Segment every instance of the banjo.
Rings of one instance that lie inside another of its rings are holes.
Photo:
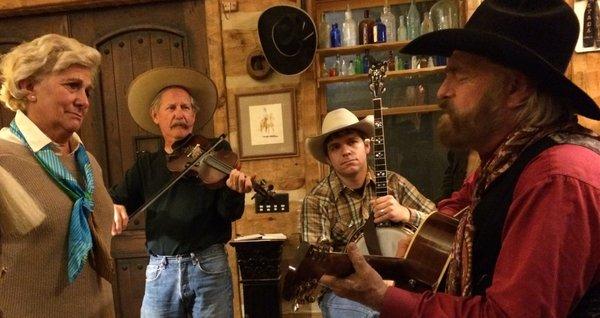
[[[390,257],[404,257],[409,244],[413,236],[414,232],[410,229],[404,226],[393,226],[388,220],[375,227],[373,221],[373,211],[369,211],[369,216],[364,225],[354,230],[349,237],[349,242],[356,242],[359,250],[366,255],[380,255]],[[374,132],[371,143],[373,148],[375,183],[375,191],[377,197],[382,197],[388,195],[387,178],[387,168],[385,150],[384,128],[382,112],[382,102],[381,95],[387,90],[384,86],[383,81],[387,67],[387,61],[383,62],[375,63],[369,68],[369,88],[373,95]],[[375,228],[372,230],[367,227]]]

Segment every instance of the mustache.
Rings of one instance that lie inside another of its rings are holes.
[[[438,104],[439,107],[446,112],[450,112],[450,108],[451,110],[453,105],[449,99],[443,99],[445,100],[441,100]]]
[[[190,126],[184,121],[176,121],[171,124],[170,128],[182,127],[182,128],[186,129]]]

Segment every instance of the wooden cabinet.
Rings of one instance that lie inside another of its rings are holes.
[[[330,48],[318,48],[315,60],[315,78],[317,89],[317,106],[322,118],[329,111],[342,107],[349,109],[359,117],[363,117],[372,113],[372,95],[368,87],[369,82],[367,74],[329,76],[328,69],[339,59],[348,62],[362,56],[367,52],[377,61],[382,61],[398,55],[405,65],[415,64],[413,68],[404,68],[400,70],[390,70],[386,73],[385,84],[387,90],[382,96],[386,146],[386,155],[388,169],[398,172],[410,181],[425,195],[433,200],[440,195],[442,178],[446,164],[446,149],[438,142],[436,125],[440,112],[437,103],[436,93],[443,80],[444,60],[436,57],[418,57],[416,63],[407,55],[399,55],[399,50],[409,42],[392,40],[382,43]],[[316,0],[309,3],[309,9],[318,28],[323,14],[328,24],[337,23],[340,27],[344,20],[344,12],[349,4],[354,21],[358,24],[363,18],[363,11],[369,8],[371,18],[375,19],[381,16],[384,0],[369,1],[359,0],[340,1],[330,0]],[[410,0],[388,0],[397,22],[399,15],[407,16]],[[428,12],[437,0],[427,1],[418,0],[416,4],[423,21],[423,12]],[[456,0],[457,15],[464,11]]]

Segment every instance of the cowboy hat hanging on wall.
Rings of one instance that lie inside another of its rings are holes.
[[[266,9],[260,16],[258,20],[258,30],[259,40],[263,51],[268,62],[275,71],[284,75],[294,75],[304,72],[310,65],[315,55],[317,44],[317,37],[315,24],[307,13],[303,10],[297,7],[286,5],[278,5]]]

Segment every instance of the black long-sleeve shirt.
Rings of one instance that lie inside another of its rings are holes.
[[[240,218],[243,213],[244,205],[244,195],[234,191],[225,186],[219,189],[210,189],[203,185],[198,180],[183,177],[146,210],[146,244],[149,253],[156,255],[177,255],[200,251],[215,243],[227,243],[231,237],[231,222]],[[110,193],[115,203],[125,205],[129,214],[139,208],[173,178],[174,174],[167,169],[165,152],[161,150],[155,153],[141,154],[132,168],[127,171],[124,180],[110,189]]]

